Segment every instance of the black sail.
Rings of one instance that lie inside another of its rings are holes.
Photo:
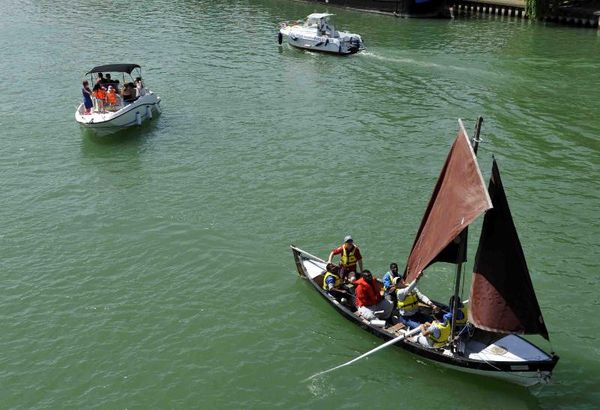
[[[476,254],[470,299],[469,321],[481,329],[503,333],[539,334],[550,340],[534,290],[524,255],[510,211],[497,164],[494,158],[488,191],[494,207],[485,214],[478,250]]]

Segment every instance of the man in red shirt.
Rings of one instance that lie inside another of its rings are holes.
[[[361,316],[368,320],[374,320],[376,317],[384,320],[389,318],[393,310],[394,306],[392,302],[382,297],[381,292],[381,284],[374,278],[369,270],[364,270],[362,273],[360,278],[354,282],[356,299],[355,302]]]
[[[362,256],[358,247],[354,245],[352,237],[348,234],[344,239],[344,243],[343,245],[332,250],[329,255],[328,262],[330,264],[334,255],[340,255],[340,276],[344,278],[348,277],[349,274],[358,272],[362,272],[363,268]],[[357,264],[359,269],[357,272]]]

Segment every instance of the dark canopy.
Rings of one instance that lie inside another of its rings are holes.
[[[87,74],[103,72],[124,72],[130,74],[136,68],[141,68],[138,64],[109,64],[107,65],[97,66],[91,69]]]

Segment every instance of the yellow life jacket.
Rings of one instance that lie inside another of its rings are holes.
[[[433,347],[437,348],[442,347],[448,343],[448,339],[450,335],[451,331],[451,324],[447,323],[443,324],[438,322],[434,322],[431,326],[436,326],[439,330],[440,336],[436,338],[431,332],[428,336],[433,342]]]
[[[399,309],[406,311],[414,311],[419,308],[418,307],[418,298],[415,292],[413,291],[412,291],[406,295],[405,299],[401,300],[398,300],[397,305]]]
[[[335,280],[334,286],[335,288],[339,287],[342,283],[342,279],[338,276],[332,273],[327,271],[323,279],[323,289],[327,291],[329,290],[327,284],[327,279],[329,276],[333,276]]]
[[[463,313],[463,318],[459,320],[460,319],[455,319],[455,326],[462,327],[466,325],[468,318],[468,312],[467,307],[464,306],[458,309],[459,310]]]
[[[350,253],[347,252],[345,245],[343,245],[342,250],[341,261],[341,265],[346,266],[351,266],[356,265],[357,260],[355,255],[356,247],[355,245]]]

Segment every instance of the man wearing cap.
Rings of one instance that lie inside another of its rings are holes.
[[[340,263],[340,277],[346,278],[351,273],[362,272],[363,268],[362,256],[358,247],[354,245],[353,238],[348,234],[344,239],[344,244],[332,250],[329,255],[328,263],[331,263],[334,255],[340,255],[341,258]],[[359,269],[357,272],[357,264]]]
[[[369,270],[363,270],[360,278],[354,282],[355,288],[355,301],[359,314],[367,320],[372,320],[376,318],[382,319],[384,320],[389,318],[393,310],[393,302],[381,297],[381,284],[374,278]]]

